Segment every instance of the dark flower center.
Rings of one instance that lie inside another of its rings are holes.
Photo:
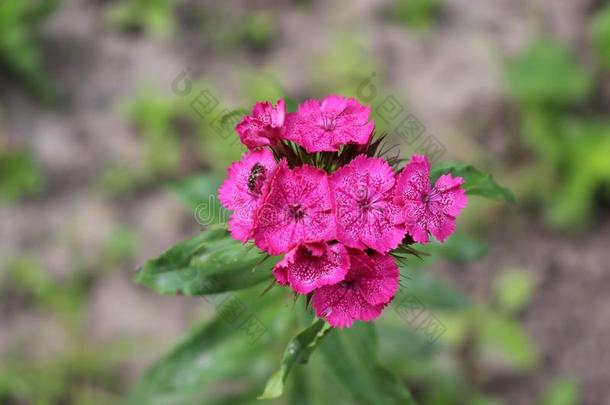
[[[358,201],[358,205],[361,211],[370,211],[373,207],[373,205],[369,198],[363,198]]]
[[[327,114],[323,114],[322,117],[322,128],[327,131],[331,131],[335,129],[336,127],[336,117],[335,115]]]
[[[438,201],[440,194],[439,192],[434,189],[424,195],[423,200],[424,203],[428,204],[433,201]]]
[[[305,212],[301,205],[302,204],[289,204],[288,209],[289,217],[297,221],[301,220],[305,215]]]

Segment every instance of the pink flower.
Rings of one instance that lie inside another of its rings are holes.
[[[257,215],[254,233],[254,239],[257,246],[272,255],[276,255],[286,252],[301,244],[335,239],[335,219],[333,213],[333,205],[329,187],[327,174],[323,171],[314,167],[305,165],[291,170],[283,159],[269,185],[269,191]]]
[[[237,124],[236,129],[240,137],[242,143],[251,149],[263,146],[269,146],[274,144],[280,137],[286,114],[284,100],[280,99],[274,108],[270,102],[259,102],[255,104],[252,111],[252,115],[246,116]]]
[[[313,245],[301,245],[287,253],[283,260],[276,265],[273,271],[277,282],[282,285],[290,285],[295,292],[302,294],[307,294],[319,287],[327,285],[335,284],[343,280],[348,271],[349,265],[349,257],[344,246],[340,244],[328,245],[324,242]]]
[[[402,207],[402,219],[414,241],[421,243],[427,243],[429,239],[428,232],[441,242],[454,232],[456,218],[467,203],[465,191],[461,186],[464,181],[461,177],[453,177],[449,174],[443,175],[438,179],[433,188],[430,183],[430,162],[426,156],[414,155],[410,162],[398,176],[395,201]]]
[[[241,161],[231,164],[227,171],[229,175],[219,189],[219,199],[225,208],[234,211],[228,223],[229,229],[234,238],[245,243],[252,235],[255,212],[260,205],[267,185],[277,164],[272,153],[267,150],[257,150],[246,153]]]
[[[370,256],[359,250],[349,249],[351,266],[344,280],[334,285],[322,287],[314,291],[313,298],[313,306],[318,317],[324,318],[334,327],[350,327],[354,320],[369,321],[378,318],[383,309],[392,299],[398,288],[399,276],[399,271],[394,261],[390,256],[380,254],[376,252]]]
[[[340,145],[351,143],[362,145],[367,144],[371,137],[374,126],[373,122],[369,122],[370,107],[365,107],[352,98],[348,99],[340,96],[330,95],[321,101],[315,100],[308,100],[299,106],[297,112],[288,114],[286,120],[285,137],[304,147],[307,152],[330,151],[338,151]]]
[[[394,204],[394,191],[395,177],[392,169],[384,159],[366,157],[362,154],[334,173],[330,177],[331,188],[334,195],[337,225],[337,239],[346,246],[360,249],[371,248],[383,253],[397,247],[402,241],[406,233],[404,226],[397,220],[400,215],[399,207]]]

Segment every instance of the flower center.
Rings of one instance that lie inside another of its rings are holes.
[[[335,129],[336,127],[336,117],[335,115],[327,114],[323,114],[322,117],[322,128],[327,131],[331,131]]]
[[[364,188],[359,188],[356,192],[355,196],[358,206],[361,211],[367,212],[371,211],[374,207],[374,203],[375,201],[373,197],[369,194],[368,189]]]
[[[434,189],[430,191],[423,197],[423,202],[427,204],[428,204],[433,201],[437,201],[440,194],[439,192]]]
[[[373,205],[369,198],[365,198],[358,201],[358,205],[361,211],[370,211],[373,207]]]
[[[305,216],[305,212],[301,205],[302,204],[290,204],[288,207],[288,211],[289,217],[296,221],[300,220]]]

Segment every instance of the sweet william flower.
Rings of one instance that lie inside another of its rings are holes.
[[[269,191],[257,213],[254,234],[255,245],[272,255],[276,255],[287,252],[300,244],[331,240],[335,238],[335,220],[333,212],[333,204],[328,181],[328,176],[324,171],[314,167],[306,165],[290,169],[286,161],[282,160],[269,185]]]
[[[398,288],[399,278],[399,271],[392,257],[375,252],[370,255],[361,250],[349,249],[350,263],[350,268],[344,280],[336,284],[319,288],[314,292],[312,302],[317,316],[326,319],[331,326],[339,328],[350,327],[355,320],[364,321],[370,321],[378,318],[383,309],[393,298]]]
[[[286,112],[284,99],[279,99],[275,107],[270,102],[257,102],[253,108],[251,115],[246,116],[237,124],[236,129],[242,143],[250,149],[266,146],[272,146],[280,139],[282,128],[284,124]]]
[[[394,204],[394,194],[395,176],[393,170],[385,160],[360,155],[330,176],[330,182],[335,202],[337,226],[337,239],[347,246],[360,249],[370,248],[385,253],[397,247],[403,239],[406,233],[404,226],[397,220],[400,216],[399,208]]]
[[[240,161],[230,165],[227,171],[227,177],[219,190],[219,199],[225,208],[234,211],[228,222],[229,231],[234,238],[245,243],[252,235],[255,214],[261,203],[272,174],[277,165],[273,155],[269,150],[260,149],[246,153]]]
[[[346,98],[335,95],[330,95],[322,100],[308,100],[299,106],[297,111],[287,115],[284,137],[300,145],[309,153],[323,151],[338,151],[340,146],[348,143],[364,145],[370,141],[374,126],[373,122],[369,122],[370,108],[362,105],[353,98]]]
[[[301,245],[287,253],[282,261],[277,264],[273,271],[277,282],[281,285],[289,285],[296,292],[302,294],[307,294],[313,291],[317,288],[338,283],[344,279],[348,271],[350,262],[346,248],[342,245],[337,243],[332,245],[323,242],[319,243],[306,245]]]
[[[430,180],[430,162],[426,156],[418,155],[413,155],[409,163],[398,176],[395,201],[402,207],[402,219],[409,233],[415,242],[428,243],[430,233],[437,239],[442,242],[454,232],[456,218],[467,203],[466,191],[461,187],[464,181],[461,177],[454,177],[450,174],[441,175],[432,188]]]
[[[349,327],[356,321],[369,321],[378,317],[397,291],[399,273],[392,255],[417,254],[411,244],[428,242],[430,234],[442,242],[454,231],[456,218],[467,203],[462,179],[448,174],[441,176],[433,186],[430,182],[430,164],[426,156],[414,155],[404,170],[396,172],[397,158],[386,160],[377,154],[385,135],[373,139],[373,123],[369,122],[370,108],[360,105],[356,100],[332,95],[318,101],[310,100],[302,104],[295,113],[286,114],[283,99],[274,106],[267,102],[256,103],[251,114],[243,118],[236,128],[242,141],[250,150],[240,161],[230,166],[227,179],[219,189],[219,197],[224,206],[233,212],[228,225],[232,236],[243,242],[253,239],[256,246],[270,256],[285,255],[273,269],[276,282],[310,298],[317,315],[324,318],[334,327]]]

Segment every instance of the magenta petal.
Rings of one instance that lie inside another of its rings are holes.
[[[349,143],[363,145],[368,143],[372,135],[374,124],[369,122],[370,108],[363,106],[354,99],[348,99],[335,95],[330,95],[321,101],[315,100],[308,100],[299,106],[297,112],[289,114],[286,118],[286,123],[284,136],[305,148],[310,153],[321,151],[338,151],[340,146]]]
[[[326,319],[332,327],[338,328],[351,327],[356,317],[353,315],[358,311],[351,308],[357,306],[358,302],[362,300],[354,291],[335,286],[329,286],[318,289],[314,293],[312,303],[318,317]]]
[[[351,266],[344,280],[337,284],[320,288],[315,291],[313,297],[313,306],[316,311],[317,316],[325,318],[333,327],[350,327],[354,320],[367,321],[373,320],[381,314],[382,310],[393,298],[398,288],[399,272],[394,260],[389,256],[376,253],[370,256],[360,250],[348,249]]]
[[[466,207],[467,203],[467,198],[464,190],[461,186],[465,181],[460,177],[454,177],[450,174],[445,174],[440,177],[435,184],[433,193],[436,193],[440,196],[435,200],[440,206],[439,208],[446,214],[454,217],[458,216],[462,209]]]
[[[440,242],[444,242],[455,230],[455,218],[445,214],[441,211],[438,211],[430,215],[428,222],[428,229],[433,236]]]
[[[349,258],[346,249],[340,244],[325,247],[325,252],[321,255],[315,256],[306,246],[302,245],[288,253],[289,258],[281,261],[274,270],[276,278],[280,284],[285,284],[285,279],[295,292],[302,294],[307,294],[319,287],[327,285],[335,284],[343,280],[349,268]]]
[[[397,265],[392,257],[375,252],[370,256],[360,251],[350,250],[351,274],[347,278],[354,278],[361,294],[365,301],[372,305],[386,304],[392,299],[398,288],[399,272]]]
[[[442,242],[453,233],[455,226],[455,219],[460,212],[467,204],[467,199],[465,191],[462,187],[463,179],[449,174],[441,175],[432,189],[429,181],[430,171],[430,164],[426,156],[414,155],[409,163],[399,175],[395,192],[395,202],[402,207],[403,219],[407,230],[416,243],[427,243],[429,239],[428,234],[432,234],[435,238]]]
[[[336,228],[332,200],[328,183],[328,176],[324,171],[307,165],[293,169],[289,168],[286,162],[282,160],[269,185],[269,191],[257,213],[254,235],[255,242],[258,247],[273,255],[284,253],[294,248],[298,245],[321,241],[331,240],[335,238]]]
[[[384,305],[369,305],[356,291],[333,286],[318,289],[314,293],[312,302],[317,316],[326,319],[332,327],[339,328],[350,328],[355,320],[364,321],[370,321],[379,317],[383,309]]]
[[[235,129],[239,136],[242,143],[250,149],[254,149],[259,147],[272,145],[277,142],[280,138],[286,115],[284,102],[281,98],[275,107],[270,102],[259,102],[255,104],[252,111],[252,115],[246,116],[238,123]]]
[[[408,201],[423,201],[424,197],[429,193],[431,187],[429,178],[430,172],[430,164],[426,156],[418,155],[413,155],[410,162],[400,173],[397,178],[396,193],[396,199],[398,203],[403,204]]]
[[[337,225],[337,239],[349,247],[363,249],[368,247],[384,253],[398,246],[407,232],[398,219],[401,214],[400,209],[394,202],[394,193],[393,189],[395,181],[393,170],[383,159],[371,158],[361,155],[331,175],[330,182],[335,202]]]
[[[277,165],[272,153],[267,150],[255,150],[245,154],[241,160],[230,165],[227,171],[228,175],[219,189],[219,200],[225,208],[234,211],[228,223],[230,232],[235,239],[245,242],[251,237],[255,213],[260,205],[273,172]]]

